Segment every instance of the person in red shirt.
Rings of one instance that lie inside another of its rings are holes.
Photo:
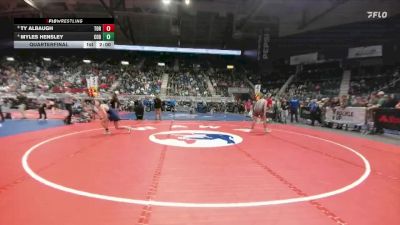
[[[266,115],[266,121],[268,121],[268,113],[270,110],[271,109],[272,109],[273,104],[273,100],[270,94],[269,94],[267,95],[266,96],[266,100],[265,102],[267,110]]]
[[[251,99],[249,99],[245,102],[244,106],[245,104],[245,108],[247,115],[250,115],[250,112],[253,106]]]

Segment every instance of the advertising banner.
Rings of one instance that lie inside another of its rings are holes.
[[[334,108],[329,108],[326,110],[325,117],[325,121],[328,122],[344,124],[360,125],[365,124],[366,116],[366,108],[364,107],[349,107],[343,108],[338,107]]]
[[[315,53],[311,53],[299,55],[291,56],[290,59],[290,65],[308,64],[313,63],[317,63],[318,61],[318,54],[316,51]]]
[[[356,58],[373,57],[378,57],[382,56],[382,45],[375,45],[375,46],[357,47],[348,49],[348,58]]]

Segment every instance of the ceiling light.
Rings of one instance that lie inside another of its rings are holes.
[[[32,7],[38,10],[39,10],[38,6],[31,0],[25,0],[23,1]]]

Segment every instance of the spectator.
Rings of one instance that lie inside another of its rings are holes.
[[[395,108],[396,105],[398,101],[396,99],[395,95],[393,94],[390,95],[385,97],[386,99],[385,103],[383,103],[382,107],[385,108]]]
[[[316,120],[320,123],[318,124],[322,124],[321,117],[321,111],[318,104],[316,99],[313,99],[308,106],[310,111],[311,122],[311,126],[314,126]]]
[[[385,93],[382,91],[380,91],[379,93],[378,91],[377,98],[370,102],[372,103],[376,103],[377,104],[372,104],[368,109],[368,110],[372,110],[382,107],[385,103],[387,99],[386,97],[385,99]]]
[[[287,121],[289,113],[289,105],[286,99],[284,98],[282,98],[281,101],[281,120],[285,125],[287,122]]]
[[[372,105],[366,109],[369,111],[373,119],[374,111],[379,108],[380,108],[385,104],[386,100],[384,96],[385,96],[385,93],[383,91],[379,91],[377,95],[377,100],[373,102],[376,102],[376,104]],[[376,128],[376,133],[383,133],[383,128],[379,126],[379,123],[378,123],[375,128]]]
[[[350,100],[349,100],[347,95],[342,95],[341,100],[340,98],[340,103],[339,103],[341,108],[345,108],[349,106],[350,104]]]
[[[155,116],[155,120],[161,120],[161,112],[162,102],[158,95],[157,95],[155,99],[154,100]]]
[[[53,59],[50,63],[45,63],[33,57],[28,59],[16,61],[11,63],[3,61],[0,67],[0,77],[1,81],[0,90],[12,91],[17,90],[24,92],[64,93],[68,88],[71,93],[83,93],[86,89],[86,78],[90,76],[97,76],[99,79],[99,86],[100,92],[106,91],[112,87],[113,89],[120,90],[124,93],[136,91],[139,94],[154,94],[160,92],[161,80],[161,72],[154,70],[144,72],[137,69],[134,65],[130,65],[121,69],[119,64],[107,63],[98,64],[94,63],[86,65],[80,65],[80,60],[74,57],[66,58],[62,57]]]
[[[113,93],[112,98],[110,102],[111,108],[115,110],[117,110],[121,108],[121,103],[118,98],[117,94],[119,93],[117,91]]]
[[[143,120],[144,112],[144,107],[141,101],[135,101],[135,105],[134,109],[137,121],[138,120]]]
[[[245,102],[244,106],[245,104],[245,110],[248,116],[250,116],[250,112],[252,109],[252,103],[251,99],[249,99]]]

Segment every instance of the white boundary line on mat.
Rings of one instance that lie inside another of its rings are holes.
[[[365,170],[359,178],[350,184],[335,190],[319,194],[303,197],[292,198],[276,200],[249,202],[225,203],[203,203],[181,202],[172,202],[149,200],[143,200],[120,197],[99,194],[75,189],[58,184],[45,179],[32,170],[28,163],[29,156],[41,146],[53,141],[70,136],[89,132],[103,130],[101,129],[92,129],[70,133],[54,137],[43,141],[29,148],[24,154],[21,160],[23,168],[33,179],[45,185],[58,190],[85,197],[123,203],[143,205],[147,205],[169,207],[179,207],[202,208],[227,208],[250,207],[277,205],[303,202],[325,198],[340,194],[352,189],[359,185],[367,179],[371,171],[371,166],[367,159],[360,153],[349,147],[333,141],[305,134],[277,129],[272,129],[274,130],[300,135],[333,144],[349,151],[353,153],[360,158],[363,162]]]

